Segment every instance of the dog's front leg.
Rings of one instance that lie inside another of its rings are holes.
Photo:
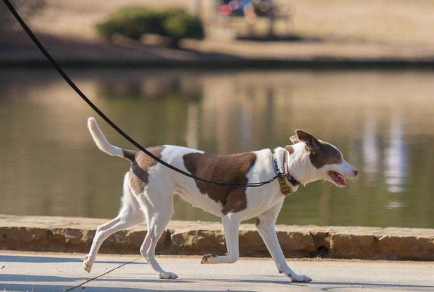
[[[275,230],[275,223],[279,212],[281,208],[282,204],[280,203],[275,206],[269,210],[265,212],[259,216],[257,221],[256,226],[259,232],[271,255],[274,260],[279,272],[284,274],[291,278],[292,282],[308,282],[312,281],[309,277],[304,275],[300,275],[294,272],[287,264],[283,253],[278,240]]]
[[[223,256],[214,255],[208,254],[203,257],[201,263],[204,264],[232,263],[235,263],[239,257],[239,239],[238,235],[240,223],[241,222],[238,218],[234,218],[227,215],[223,216],[223,223],[225,235],[225,239],[227,248],[227,254]]]

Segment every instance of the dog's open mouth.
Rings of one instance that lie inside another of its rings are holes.
[[[332,179],[335,184],[341,187],[347,186],[346,185],[346,179],[340,174],[336,172],[332,171],[328,171],[328,174]]]

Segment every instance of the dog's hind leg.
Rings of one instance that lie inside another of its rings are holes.
[[[223,223],[225,235],[225,239],[227,248],[227,254],[223,256],[214,255],[208,254],[203,257],[201,261],[202,264],[208,264],[229,263],[233,263],[237,261],[239,257],[239,235],[238,235],[240,223],[241,221],[237,218],[231,217],[226,214],[223,218]]]
[[[294,272],[287,264],[283,253],[278,240],[275,230],[275,223],[280,210],[283,203],[279,203],[267,211],[258,216],[256,227],[271,255],[274,260],[279,272],[284,274],[291,278],[292,282],[308,282],[312,281],[309,277],[304,275],[300,275]]]
[[[108,238],[111,235],[119,231],[124,230],[137,224],[143,222],[143,217],[141,214],[137,214],[129,213],[132,211],[125,211],[120,214],[114,219],[98,227],[90,250],[83,263],[83,268],[88,272],[92,271],[91,270],[97,254],[104,240]]]
[[[83,264],[83,268],[88,272],[92,271],[91,270],[97,254],[103,242],[111,235],[117,232],[128,228],[138,224],[144,221],[143,214],[139,207],[138,203],[130,200],[135,198],[133,198],[128,186],[127,177],[124,183],[124,191],[123,206],[117,217],[106,223],[98,227],[89,253],[85,258]]]
[[[153,269],[157,274],[158,278],[163,279],[175,279],[179,277],[174,273],[165,271],[158,263],[155,257],[155,249],[157,244],[172,216],[173,204],[173,198],[172,194],[168,195],[156,195],[148,192],[142,196],[147,197],[142,202],[142,208],[146,212],[148,230],[143,243],[140,249],[140,253],[144,256]]]

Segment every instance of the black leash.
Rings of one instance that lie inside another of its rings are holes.
[[[102,274],[95,277],[89,279],[81,283],[80,284],[65,290],[62,291],[64,292],[68,292],[80,287],[82,287],[83,290],[85,288],[81,286],[83,286],[86,284],[112,272],[128,264],[130,264],[142,258],[143,257],[139,257],[135,259],[128,262],[123,263],[120,265]]]
[[[169,168],[179,173],[199,181],[216,185],[221,186],[246,187],[259,187],[272,182],[278,177],[277,175],[269,180],[262,182],[243,184],[245,183],[239,183],[217,182],[198,177],[192,174],[186,172],[167,163],[151,153],[133,139],[121,129],[112,121],[88,98],[69,77],[52,57],[41,43],[23,20],[15,9],[8,0],[3,0],[4,3],[28,35],[51,64],[58,72],[73,90],[105,121],[122,136],[132,144],[156,161]]]

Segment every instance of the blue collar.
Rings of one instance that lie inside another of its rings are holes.
[[[293,187],[297,187],[301,183],[298,181],[289,173],[288,168],[286,162],[287,151],[285,149],[283,160],[284,158],[284,173],[281,172],[278,165],[275,153],[273,153],[273,167],[276,174],[281,178],[285,178]]]

